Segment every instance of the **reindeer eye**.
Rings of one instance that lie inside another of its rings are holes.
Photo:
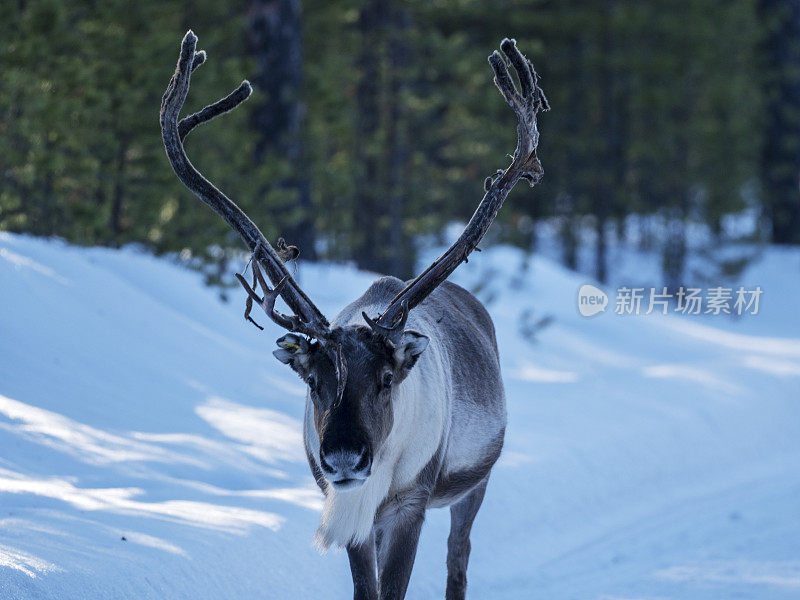
[[[384,374],[382,382],[383,387],[386,389],[390,388],[392,386],[393,378],[393,374],[392,372],[388,372]]]
[[[311,392],[316,393],[316,385],[317,383],[315,378],[313,375],[309,375],[307,379],[307,384],[310,388]]]

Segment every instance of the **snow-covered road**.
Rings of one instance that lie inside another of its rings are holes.
[[[346,555],[337,551],[321,557],[311,544],[322,500],[303,458],[300,428],[304,391],[300,381],[270,354],[279,331],[270,323],[264,333],[243,322],[241,293],[227,305],[192,272],[133,250],[84,249],[58,242],[0,233],[0,598],[170,598],[348,598],[352,594]],[[455,281],[479,290],[496,322],[509,404],[508,440],[475,525],[469,574],[471,598],[611,600],[782,599],[800,598],[800,311],[785,310],[800,294],[800,252],[769,250],[743,274],[741,283],[763,287],[762,313],[741,319],[600,315],[586,320],[576,310],[576,291],[587,280],[537,256],[521,276],[521,253],[493,247],[457,271]],[[448,511],[430,511],[407,598],[443,598]],[[329,317],[368,286],[373,277],[339,265],[302,265],[302,284]],[[531,342],[519,334],[519,314],[529,309],[554,321]]]

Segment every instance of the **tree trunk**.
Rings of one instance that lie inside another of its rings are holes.
[[[120,240],[119,238],[123,231],[122,219],[123,211],[124,187],[124,181],[128,143],[126,139],[122,139],[119,143],[118,153],[116,159],[116,167],[114,177],[114,184],[109,222],[112,238],[112,245],[119,246]]]
[[[772,231],[771,237],[774,243],[800,243],[800,235],[800,128],[798,124],[800,120],[800,0],[762,0],[759,4],[759,12],[767,30],[763,43],[765,64],[763,85],[766,102],[766,116],[765,139],[761,158],[765,213],[771,223]]]
[[[576,271],[578,266],[578,260],[577,253],[578,247],[576,210],[574,197],[567,193],[563,193],[557,200],[557,204],[556,208],[560,223],[559,235],[562,248],[562,259],[565,265],[571,270]]]
[[[408,25],[408,13],[399,6],[393,16],[395,31],[391,37],[389,53],[390,74],[387,118],[388,136],[388,187],[391,191],[391,203],[389,209],[389,254],[385,272],[405,280],[414,276],[414,255],[409,236],[404,229],[404,207],[408,188],[404,174],[408,158],[408,143],[406,128],[403,119],[403,94],[406,87],[405,70],[407,66],[410,50],[404,38],[404,33]]]
[[[304,258],[316,259],[315,247],[316,239],[309,181],[306,172],[303,130],[305,106],[301,98],[303,83],[303,47],[301,9],[300,0],[248,0],[247,25],[250,50],[256,60],[257,72],[253,82],[256,88],[262,92],[251,110],[252,122],[259,136],[255,148],[255,161],[262,164],[272,154],[288,161],[291,175],[272,184],[277,188],[294,192],[292,204],[281,208],[281,212],[294,213],[300,207],[300,219],[277,219],[283,224],[281,233],[289,242],[298,246]]]
[[[389,16],[389,0],[367,0],[360,12],[358,22],[361,44],[361,49],[357,61],[359,76],[356,92],[356,158],[360,167],[357,184],[353,219],[356,227],[355,233],[359,238],[355,246],[354,260],[360,268],[377,272],[384,271],[383,257],[386,251],[386,237],[382,217],[382,194],[379,157],[377,153],[375,138],[380,135],[380,105],[382,40]]]

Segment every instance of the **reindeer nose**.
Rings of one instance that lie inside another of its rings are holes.
[[[357,450],[345,448],[328,449],[326,452],[324,447],[320,449],[320,458],[321,466],[332,483],[342,485],[356,481],[362,481],[369,476],[371,467],[371,457],[367,445],[363,445]]]

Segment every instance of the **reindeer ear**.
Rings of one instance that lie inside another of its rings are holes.
[[[273,355],[281,362],[285,364],[289,364],[292,368],[298,371],[306,366],[311,349],[311,345],[306,338],[290,333],[277,340],[278,349],[273,351]]]
[[[403,337],[398,347],[395,352],[395,361],[402,377],[407,374],[416,363],[418,358],[427,347],[430,341],[429,337],[415,330],[408,329],[403,332]]]

